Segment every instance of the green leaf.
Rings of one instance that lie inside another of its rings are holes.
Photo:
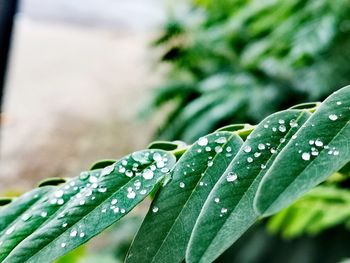
[[[3,234],[6,227],[18,218],[27,210],[36,203],[49,191],[53,189],[53,187],[47,186],[45,187],[41,187],[33,190],[33,191],[26,193],[20,197],[14,200],[9,204],[5,206],[0,209],[0,236]],[[1,258],[1,252],[0,257]],[[1,245],[0,248],[1,250]]]
[[[342,168],[345,164],[349,162],[350,156],[349,137],[350,139],[350,85],[336,92],[325,100],[312,116],[295,135],[294,139],[290,141],[280,154],[277,160],[269,170],[260,185],[255,198],[255,206],[258,213],[265,216],[270,215],[286,207],[309,190],[323,181],[332,174]]]
[[[178,141],[171,142],[167,141],[155,141],[150,144],[149,144],[147,148],[150,149],[159,149],[169,151],[175,150],[179,148],[185,147],[186,145],[184,142]]]
[[[105,168],[82,173],[77,177],[60,186],[39,188],[29,193],[29,196],[22,197],[0,210],[2,233],[0,240],[0,261],[13,263],[20,262],[45,262],[53,260],[86,242],[125,215],[148,195],[169,171],[175,163],[175,157],[170,153],[160,150],[147,150],[134,153],[125,157],[114,164]]]
[[[138,262],[182,262],[185,256],[186,247],[194,225],[202,207],[207,197],[215,183],[226,169],[230,161],[241,146],[243,141],[237,134],[228,132],[216,132],[212,134],[201,138],[191,147],[186,152],[179,160],[172,172],[172,180],[159,191],[133,243],[126,261],[127,263]]]
[[[55,177],[46,179],[43,180],[38,183],[38,187],[49,186],[55,186],[65,183],[67,180],[63,178],[58,177]]]
[[[350,191],[346,189],[341,189],[331,185],[332,186],[323,185],[313,189],[295,203],[272,217],[268,222],[268,227],[269,231],[275,234],[280,233],[286,238],[295,238],[307,234],[315,235],[325,230],[341,224],[345,225],[350,223]]]
[[[287,110],[271,115],[261,122],[249,136],[238,153],[232,161],[211,192],[204,205],[193,231],[187,251],[186,258],[187,262],[211,262],[236,241],[256,220],[257,216],[254,210],[253,203],[254,197],[258,186],[261,179],[290,139],[297,130],[310,116],[310,112],[299,110]]]
[[[101,169],[102,169],[115,163],[118,160],[114,160],[109,159],[105,160],[101,160],[94,163],[90,168],[90,170]]]

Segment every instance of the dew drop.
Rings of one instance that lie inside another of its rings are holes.
[[[200,139],[199,137],[198,144],[198,145],[202,146],[206,146],[208,143],[208,139],[205,137],[201,137]]]
[[[250,146],[246,146],[244,149],[244,152],[248,153],[251,152],[252,148]]]
[[[72,237],[76,237],[77,235],[77,231],[76,230],[72,230],[70,233],[71,238]]]
[[[157,213],[159,209],[158,207],[154,206],[152,210],[153,213]]]
[[[315,145],[319,147],[322,147],[323,146],[323,142],[318,139],[315,141]]]
[[[329,119],[333,121],[337,120],[338,118],[338,116],[334,114],[330,114],[332,115],[329,115]]]
[[[179,184],[180,188],[184,188],[185,187],[185,183],[184,182],[180,182]]]
[[[226,137],[221,137],[217,139],[214,141],[221,144],[228,142],[227,141]]]
[[[128,177],[132,177],[133,176],[133,172],[131,170],[127,170],[125,173],[126,176]]]
[[[227,182],[232,182],[236,181],[238,177],[237,174],[236,174],[233,172],[229,172],[226,178]]]
[[[278,129],[279,129],[279,131],[284,133],[285,131],[286,133],[286,127],[284,125],[280,125]]]
[[[11,226],[13,227],[8,228],[6,232],[4,233],[7,235],[9,235],[13,233],[15,229],[15,226]]]
[[[260,150],[264,150],[265,149],[265,145],[261,143],[258,145],[258,149]]]
[[[63,190],[57,190],[54,195],[55,195],[56,198],[59,198],[63,196],[64,192]]]
[[[162,157],[160,153],[157,152],[153,154],[153,160],[157,162],[162,161]]]
[[[217,153],[221,153],[223,150],[221,146],[216,146],[215,149],[216,154]]]
[[[153,171],[149,169],[145,169],[143,173],[143,175],[144,179],[148,180],[152,179],[154,175]]]
[[[41,212],[40,216],[41,214],[41,217],[45,218],[47,216],[47,212],[46,211],[42,211],[44,212]]]
[[[25,221],[29,220],[31,218],[31,214],[26,213],[22,216],[22,220]]]
[[[129,193],[128,191],[127,198],[132,199],[134,199],[136,197],[136,193],[134,191],[130,191]]]
[[[90,175],[89,172],[85,171],[83,171],[82,173],[81,171],[79,178],[82,180],[86,180],[89,176]]]
[[[310,154],[306,152],[305,151],[302,155],[302,159],[306,161],[310,160]]]

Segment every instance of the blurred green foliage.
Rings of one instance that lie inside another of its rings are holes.
[[[162,53],[161,61],[169,64],[169,70],[164,84],[156,89],[148,106],[148,113],[157,110],[167,104],[171,104],[171,110],[159,131],[159,137],[165,139],[182,139],[187,142],[191,142],[198,137],[226,124],[244,122],[256,123],[269,114],[301,102],[321,100],[333,91],[350,83],[350,4],[350,0],[320,0],[316,1],[286,0],[195,0],[188,3],[187,12],[175,12],[164,26],[161,36],[154,43]]]

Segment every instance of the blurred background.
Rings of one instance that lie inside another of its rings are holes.
[[[233,123],[257,123],[270,114],[299,103],[322,100],[334,91],[350,83],[350,0],[320,0],[316,1],[288,0],[180,0],[175,2],[163,0],[20,0],[15,13],[15,1],[0,0],[0,77],[5,76],[3,88],[0,124],[0,195],[15,195],[33,188],[40,180],[50,177],[71,177],[100,159],[116,159],[133,151],[145,148],[150,141],[158,139],[171,140],[182,140],[189,143],[221,126]],[[253,228],[220,258],[217,262],[345,262],[350,256],[349,244],[350,210],[349,169],[344,169],[290,207],[269,219],[263,220]],[[147,208],[145,204],[100,236],[63,258],[58,262],[121,262]],[[11,33],[11,15],[15,14]],[[8,51],[6,45],[10,38],[11,44]]]

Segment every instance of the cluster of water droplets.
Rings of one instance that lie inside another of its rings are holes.
[[[196,151],[199,153],[205,152],[209,154],[208,156],[207,163],[206,167],[213,167],[215,160],[215,155],[220,154],[225,154],[227,158],[232,156],[232,146],[226,145],[228,141],[226,137],[219,133],[215,133],[216,138],[209,142],[210,136],[199,138],[197,142],[198,148]],[[195,162],[192,162],[181,168],[185,176],[195,171]],[[179,182],[179,188],[185,188],[186,186],[184,182]],[[207,183],[201,180],[199,183],[199,186],[207,186]],[[200,176],[204,176],[203,172]],[[177,168],[179,172],[180,168]]]
[[[101,170],[86,171],[81,173],[78,177],[69,181],[44,197],[40,199],[40,201],[21,216],[21,220],[26,222],[33,219],[41,218],[41,221],[35,221],[40,224],[49,218],[55,213],[57,214],[56,219],[60,220],[62,229],[71,227],[69,221],[69,217],[71,209],[68,208],[85,206],[97,198],[103,201],[107,194],[109,196],[107,184],[120,175],[132,178],[130,182],[124,191],[125,196],[123,198],[123,187],[117,194],[125,202],[124,206],[115,198],[111,197],[109,204],[101,209],[102,214],[109,212],[116,214],[117,213],[125,214],[128,203],[124,200],[130,200],[135,199],[137,195],[144,196],[152,189],[154,183],[151,180],[159,177],[159,174],[165,174],[170,171],[167,167],[168,159],[166,154],[152,150],[152,151],[137,152],[116,163],[106,167]],[[85,238],[85,233],[83,225],[79,225],[78,227],[70,229],[69,238]],[[16,222],[5,231],[6,236],[13,234],[16,230]],[[67,246],[67,241],[60,244],[63,249]],[[0,237],[0,246],[4,243]],[[67,207],[62,206],[68,202]],[[38,194],[33,198],[39,198]]]

